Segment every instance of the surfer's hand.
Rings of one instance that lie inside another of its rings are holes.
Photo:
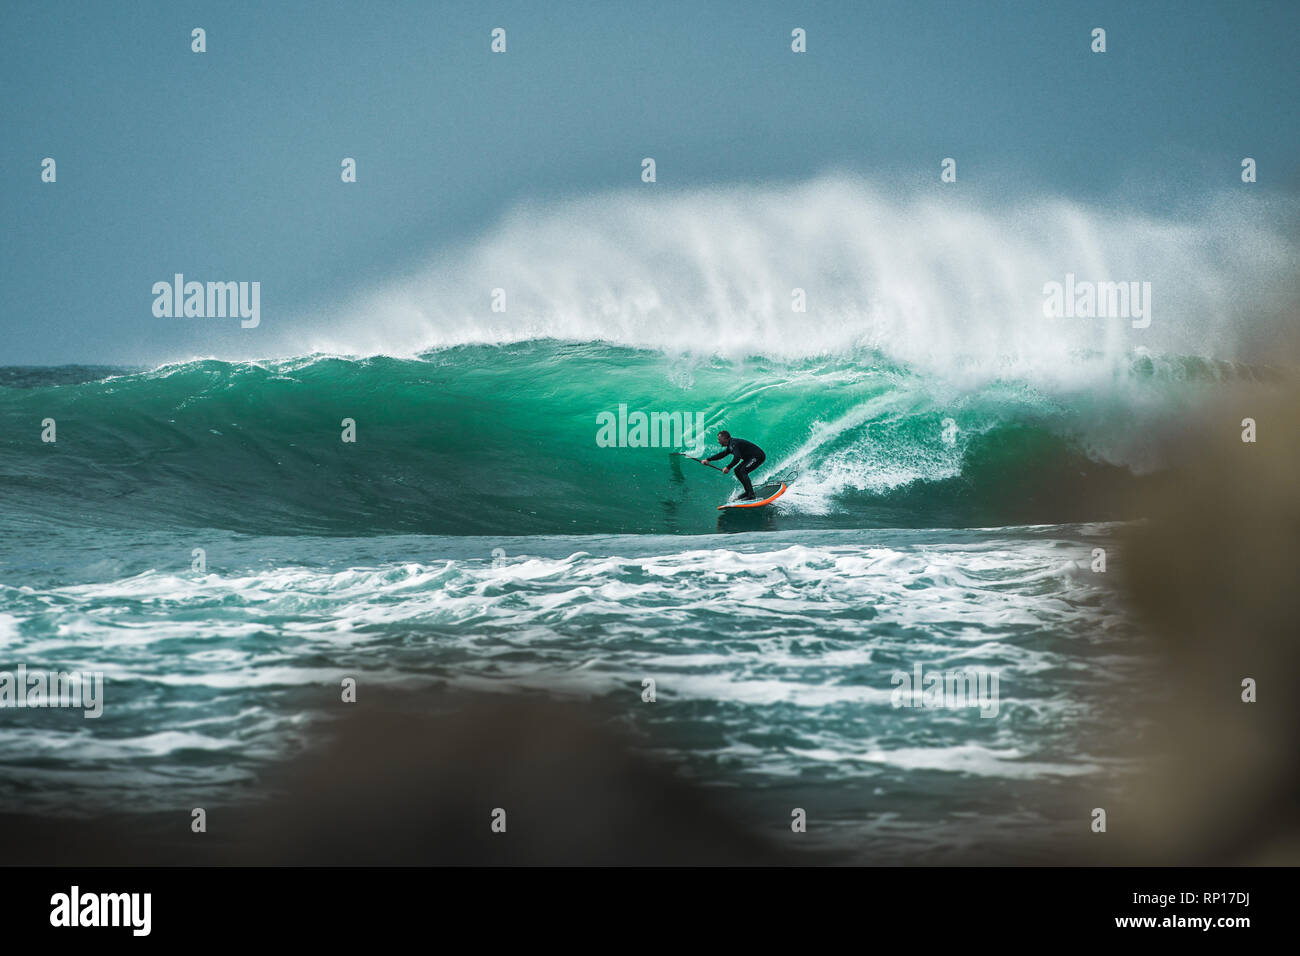
[[[730,466],[723,468],[723,474],[727,474],[731,471]]]

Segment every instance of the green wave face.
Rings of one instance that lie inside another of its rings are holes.
[[[982,526],[1125,518],[1115,501],[1136,478],[1127,463],[1092,439],[1132,416],[1131,397],[1080,392],[1051,396],[1020,383],[995,381],[970,390],[939,383],[870,354],[797,364],[690,359],[621,347],[544,341],[505,346],[465,346],[427,354],[418,360],[313,358],[259,365],[206,361],[79,383],[67,370],[7,371],[0,394],[4,449],[0,498],[12,521],[143,529],[209,527],[267,534],[412,532],[450,534],[694,533],[765,528]],[[676,451],[714,453],[718,427],[762,445],[769,458],[757,478],[787,478],[792,486],[779,504],[750,513],[719,513],[715,508],[739,489],[734,479],[669,453]],[[1124,385],[1150,406],[1170,385],[1148,365],[1134,369]],[[638,416],[678,416],[703,436],[637,430]],[[42,420],[55,419],[57,442],[41,442]],[[355,420],[356,442],[343,442],[344,418]]]

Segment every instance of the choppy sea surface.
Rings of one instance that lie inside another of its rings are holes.
[[[1125,728],[1114,704],[1139,691],[1147,675],[1138,637],[1091,566],[1091,549],[1106,546],[1108,528],[1075,525],[977,531],[803,532],[682,536],[291,538],[212,534],[178,542],[155,535],[106,534],[89,550],[66,540],[63,561],[15,573],[21,549],[5,544],[0,634],[7,662],[105,674],[103,717],[87,720],[74,711],[8,711],[0,742],[0,802],[29,810],[101,812],[115,806],[146,810],[256,799],[260,771],[310,744],[309,726],[336,711],[341,679],[352,676],[363,694],[436,685],[503,692],[529,689],[581,699],[601,699],[655,752],[703,785],[733,788],[756,820],[781,820],[801,806],[816,820],[810,844],[857,848],[866,859],[938,857],[986,842],[991,859],[1079,824],[1042,813],[1071,788],[1113,786],[1126,767],[1108,754]],[[995,708],[896,706],[896,674],[913,675],[961,670],[997,674]],[[189,570],[189,544],[207,549],[207,572]],[[655,681],[655,702],[643,700],[646,678]]]

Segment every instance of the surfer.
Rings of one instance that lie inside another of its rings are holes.
[[[717,433],[718,444],[724,446],[724,450],[704,460],[711,463],[730,454],[735,457],[723,470],[724,474],[735,470],[735,475],[744,488],[745,493],[741,496],[743,500],[752,500],[756,498],[749,475],[753,471],[764,463],[766,456],[762,449],[755,444],[746,440],[732,437],[728,431],[722,430]]]

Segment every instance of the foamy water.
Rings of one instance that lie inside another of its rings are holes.
[[[66,583],[77,571],[6,569],[7,659],[106,673],[105,714],[95,722],[70,713],[27,711],[0,734],[4,801],[88,812],[129,796],[135,809],[165,808],[184,798],[217,805],[255,799],[261,772],[310,743],[309,728],[336,712],[341,678],[354,677],[365,694],[435,687],[501,692],[537,691],[606,703],[646,737],[649,752],[670,752],[684,773],[707,786],[744,787],[756,813],[772,813],[802,787],[829,803],[876,791],[875,808],[918,826],[901,844],[916,853],[942,852],[914,799],[955,781],[982,778],[989,787],[965,794],[951,806],[1040,839],[1046,820],[1012,820],[1005,801],[1044,799],[1067,779],[1114,776],[1101,742],[1120,730],[1105,705],[1138,687],[1144,667],[1139,638],[1091,565],[1091,549],[1111,535],[1107,526],[1064,526],[994,531],[830,532],[685,537],[615,536],[504,538],[277,539],[226,535],[210,543],[214,563],[206,573],[160,568],[155,560],[173,550],[167,538],[134,539],[133,556],[86,583]],[[895,707],[891,674],[924,669],[982,668],[999,672],[997,717],[982,718],[978,709],[930,710]],[[873,842],[867,821],[845,810],[823,822],[858,833],[868,856],[901,838],[893,829]],[[657,684],[654,704],[640,697],[647,677]],[[282,563],[290,550],[304,563]]]

